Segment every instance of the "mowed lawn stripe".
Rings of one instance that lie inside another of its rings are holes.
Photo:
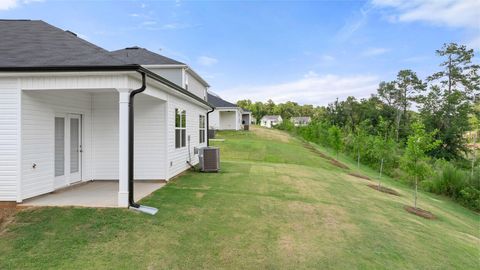
[[[400,197],[378,192],[366,186],[371,181],[348,175],[352,170],[341,169],[304,147],[303,142],[280,131],[255,128],[249,132],[221,132],[218,136],[226,140],[213,143],[221,148],[222,168],[220,174],[187,172],[141,202],[159,208],[158,214],[152,217],[123,209],[51,208],[29,209],[19,212],[12,223],[0,235],[0,269],[274,269],[478,269],[479,218],[477,214],[441,197],[422,193],[420,205],[438,216],[438,220],[426,220],[408,213],[401,207],[411,202],[411,188],[386,177],[384,184],[400,192]],[[351,168],[355,168],[354,162],[343,156],[339,159]],[[363,168],[360,173],[376,178],[375,172]]]

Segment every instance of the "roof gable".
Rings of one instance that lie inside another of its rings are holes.
[[[186,65],[186,64],[150,51],[144,48],[141,48],[137,46],[130,47],[123,49],[110,52],[114,56],[129,64],[152,65]]]
[[[232,103],[222,99],[222,98],[219,97],[210,93],[208,93],[207,101],[211,104],[216,108],[220,108],[225,107],[227,108],[238,107],[238,105]]]
[[[262,117],[262,120],[279,121],[281,118],[281,116],[279,115],[266,115]]]
[[[54,66],[110,66],[125,65],[126,63],[121,60],[114,57],[106,50],[82,39],[72,32],[60,29],[40,20],[0,20],[0,67],[25,67]]]

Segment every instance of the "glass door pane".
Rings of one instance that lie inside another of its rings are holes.
[[[79,171],[80,163],[79,165],[80,159],[80,120],[77,118],[71,118],[70,121],[70,173],[75,173]]]
[[[55,176],[60,176],[64,175],[65,171],[65,119],[62,117],[55,117],[55,128],[54,126],[55,134],[55,160],[54,164],[55,168]]]

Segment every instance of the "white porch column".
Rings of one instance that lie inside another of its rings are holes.
[[[128,143],[129,135],[128,137],[129,122],[128,124],[129,112],[129,103],[130,89],[116,89],[119,93],[119,159],[119,181],[118,204],[119,207],[128,207],[128,157],[129,159]]]
[[[241,124],[239,117],[239,113],[238,109],[236,110],[235,111],[235,130],[239,130],[240,129],[239,125]]]

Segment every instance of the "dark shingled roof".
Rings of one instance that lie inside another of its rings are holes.
[[[152,65],[186,65],[183,63],[172,59],[150,51],[146,49],[135,46],[136,47],[131,47],[111,52],[112,55],[120,59],[129,64]]]
[[[127,65],[123,61],[114,57],[106,50],[84,40],[78,37],[72,32],[62,30],[40,20],[0,20],[0,67],[27,67],[50,66],[114,66]]]
[[[208,93],[208,99],[207,101],[216,108],[227,107],[229,108],[234,107],[238,107],[238,105],[234,104],[222,99],[219,97],[210,93]]]

